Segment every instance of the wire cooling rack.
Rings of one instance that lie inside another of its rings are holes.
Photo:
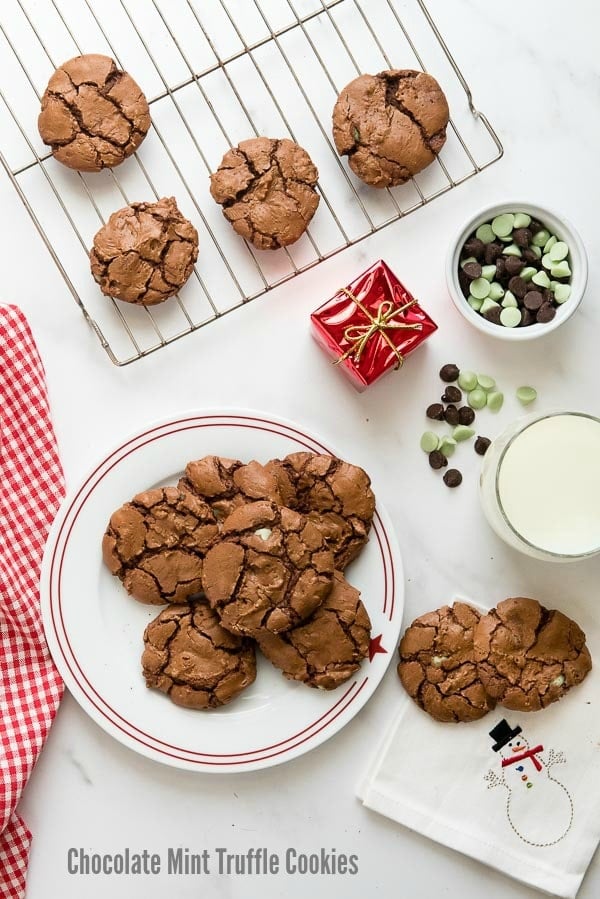
[[[502,144],[486,117],[475,108],[469,87],[423,0],[101,0],[4,0],[0,6],[0,160],[75,300],[114,364],[125,365],[213,321],[431,201],[482,171],[502,156]],[[447,95],[452,115],[446,144],[437,161],[403,187],[376,191],[361,183],[338,156],[331,138],[331,110],[341,88],[357,74],[385,68],[421,68],[435,75]],[[151,105],[153,127],[138,152],[118,168],[97,174],[75,173],[55,161],[36,133],[40,98],[54,68],[66,59],[86,51],[110,54],[142,87]],[[237,236],[210,196],[208,174],[215,170],[227,148],[253,135],[288,136],[307,148],[319,170],[320,207],[307,233],[293,246],[276,251],[258,251]],[[177,297],[151,310],[104,298],[90,275],[88,253],[95,233],[112,212],[128,203],[173,195],[200,233],[200,256],[192,277]]]

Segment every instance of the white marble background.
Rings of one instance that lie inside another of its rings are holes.
[[[462,591],[489,605],[508,595],[534,595],[573,614],[587,631],[600,629],[598,593],[599,560],[559,568],[526,560],[504,547],[486,527],[476,499],[476,456],[465,448],[457,458],[467,477],[459,491],[447,491],[429,470],[418,447],[425,405],[438,396],[437,369],[447,360],[495,375],[508,396],[500,416],[481,416],[481,428],[491,436],[519,410],[511,394],[517,385],[530,382],[540,390],[538,408],[575,407],[598,413],[599,290],[598,161],[600,130],[599,9],[593,0],[486,3],[474,0],[431,0],[430,6],[473,87],[475,99],[499,131],[507,150],[502,162],[429,206],[237,313],[123,371],[111,366],[84,324],[7,179],[0,178],[3,300],[20,304],[30,321],[46,366],[54,416],[67,478],[71,486],[120,435],[184,408],[247,406],[292,418],[341,447],[385,486],[383,497],[396,525],[407,574],[406,621]],[[262,896],[381,896],[510,899],[533,897],[534,892],[363,809],[354,796],[354,786],[396,706],[399,689],[393,667],[371,702],[345,730],[316,751],[287,765],[250,775],[208,776],[177,772],[139,757],[106,736],[67,695],[19,809],[34,833],[28,899],[96,897],[173,896],[241,897],[260,889]],[[449,239],[476,207],[509,196],[547,203],[564,212],[579,227],[591,260],[589,287],[580,312],[562,329],[535,344],[511,346],[485,338],[460,319],[445,293],[443,262]],[[359,396],[329,365],[308,334],[308,313],[336,288],[382,255],[421,298],[440,326],[438,336],[411,358],[403,371]],[[360,855],[360,874],[343,879],[200,879],[80,880],[66,873],[66,849],[73,844],[113,852],[125,845],[162,851],[169,845],[196,847],[223,845],[242,851],[253,845],[308,850],[324,845]],[[600,863],[594,861],[581,891],[581,899],[600,894]]]

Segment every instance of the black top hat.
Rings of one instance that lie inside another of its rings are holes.
[[[505,719],[502,719],[488,734],[496,741],[492,748],[494,752],[497,752],[511,740],[522,732],[522,728],[517,725],[513,730]]]

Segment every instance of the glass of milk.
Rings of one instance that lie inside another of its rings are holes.
[[[534,558],[553,561],[572,561],[585,558],[600,552],[600,419],[586,413],[574,412],[556,412],[519,420],[490,445],[484,459],[480,483],[480,494],[484,512],[491,526],[509,545]]]

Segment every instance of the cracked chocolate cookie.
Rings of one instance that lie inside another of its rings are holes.
[[[319,530],[301,514],[266,501],[239,506],[223,523],[221,529],[221,540],[206,553],[202,578],[204,591],[212,607],[216,609],[225,628],[235,633],[256,637],[264,630],[279,633],[296,626],[315,611],[331,591],[334,566],[332,553],[327,550]]]
[[[433,161],[445,143],[449,112],[445,96],[436,80],[429,74],[411,70],[387,70],[376,75],[364,74],[353,80],[340,93],[333,112],[333,135],[338,154],[348,156],[350,167],[361,180],[374,187],[390,187],[403,184]]]
[[[152,489],[139,494],[112,514],[102,542],[103,558],[111,573],[120,578],[129,594],[142,603],[151,604],[179,603],[202,589],[202,572],[204,555],[218,537],[218,526],[210,507],[194,495],[174,487]]]
[[[228,632],[221,626],[217,615],[204,600],[189,604],[172,606],[164,610],[146,628],[144,634],[145,648],[142,657],[142,667],[147,686],[164,692],[175,704],[192,709],[213,709],[230,702],[255,680],[256,672],[255,650],[251,641]]]
[[[401,682],[415,703],[436,720],[442,722],[465,722],[479,719],[495,707],[495,702],[488,694],[480,678],[475,661],[473,638],[475,628],[480,620],[480,613],[466,603],[456,602],[452,607],[446,606],[418,617],[406,630],[399,645],[400,662],[397,670]]]
[[[360,599],[360,592],[348,583],[341,572],[335,571],[332,591],[322,604],[310,618],[297,627],[280,635],[264,631],[258,635],[258,642],[262,652],[287,678],[303,682],[312,687],[328,690],[334,689],[349,679],[358,669],[363,659],[368,658],[371,623],[365,607]]]
[[[196,229],[180,212],[174,198],[163,198],[154,203],[135,203],[113,213],[106,224],[95,234],[93,247],[90,253],[91,270],[94,278],[105,295],[130,303],[148,306],[160,303],[178,292],[191,275],[198,255],[198,235]]]
[[[238,234],[250,241],[259,249],[275,249],[295,243],[305,231],[317,208],[320,198],[315,188],[319,173],[304,149],[288,139],[276,140],[258,136],[242,142],[225,154],[217,171],[210,176],[210,191],[212,196],[223,208],[223,213]]]
[[[51,147],[53,156],[60,162],[70,168],[86,172],[98,172],[104,168],[118,166],[139,147],[151,125],[148,103],[140,88],[129,74],[118,69],[114,61],[109,57],[97,54],[88,54],[73,58],[62,65],[54,72],[42,97],[38,128],[43,142]]]
[[[262,500],[267,500],[280,505],[289,505],[281,494],[276,477],[262,465],[255,461],[245,464],[237,460],[211,455],[188,463],[185,470],[185,475],[179,482],[180,487],[191,491],[209,504],[218,519],[223,519],[241,505]]]
[[[367,541],[375,510],[375,497],[370,485],[370,479],[363,469],[332,456],[300,452],[289,455],[282,460],[272,460],[265,467],[276,476],[280,492],[286,499],[286,504],[306,515],[319,528],[334,556],[336,568],[343,570],[359,553]]]
[[[585,642],[585,635],[576,623],[557,610],[548,610],[534,599],[518,597],[504,600],[481,619],[474,632],[475,656],[480,677],[488,693],[503,707],[522,712],[538,710],[562,698],[569,689],[581,683],[592,667],[591,657]]]

